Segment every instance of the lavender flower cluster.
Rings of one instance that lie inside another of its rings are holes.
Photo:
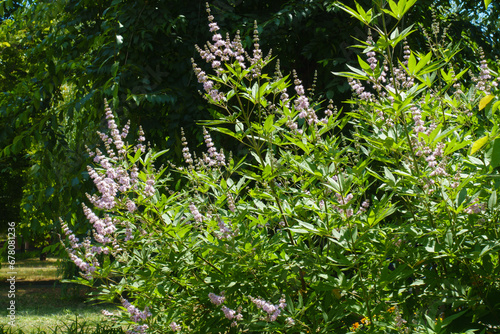
[[[100,165],[103,171],[98,171],[88,165],[89,174],[101,195],[88,196],[90,201],[99,209],[113,210],[117,203],[119,193],[125,193],[133,187],[137,190],[139,184],[138,175],[138,169],[135,165],[130,168],[130,172],[123,168],[119,163],[126,159],[126,145],[123,141],[128,134],[129,124],[125,126],[121,133],[118,129],[114,120],[114,116],[106,100],[105,101],[106,118],[108,121],[108,128],[111,134],[111,138],[105,134],[99,133],[102,140],[106,148],[107,156],[97,149],[95,153],[89,151],[89,155],[94,156],[94,162]],[[155,182],[153,177],[150,175],[144,187],[143,196],[150,197],[154,195],[154,186]],[[134,150],[144,150],[144,145],[141,143],[145,140],[142,128],[140,128],[139,135],[139,142],[134,148]],[[134,211],[134,206],[128,202],[127,207],[130,211]],[[114,144],[115,150],[110,146]],[[118,151],[116,156],[115,149]]]
[[[295,110],[299,112],[298,117],[305,120],[309,125],[316,124],[320,121],[319,120],[314,109],[310,107],[310,102],[307,96],[306,97],[303,85],[301,84],[301,80],[298,79],[295,70],[293,73],[295,78],[294,82],[295,86],[295,90],[298,97],[294,100]]]
[[[183,146],[182,152],[184,160],[188,165],[190,169],[197,167],[198,168],[203,168],[222,167],[226,166],[226,159],[222,148],[218,153],[210,135],[206,128],[203,128],[204,140],[207,147],[207,152],[203,152],[201,160],[192,156],[189,149],[187,140],[184,135],[184,131],[181,127],[181,142]]]
[[[218,224],[219,230],[217,234],[216,232],[216,237],[219,239],[229,239],[237,235],[238,231],[235,231],[227,224],[220,218],[218,218]]]
[[[120,132],[117,128],[113,113],[105,99],[105,112],[110,136],[99,132],[106,149],[106,155],[98,149],[94,152],[89,152],[90,156],[94,156],[94,162],[99,165],[101,169],[96,169],[88,166],[88,172],[101,196],[95,194],[91,196],[87,194],[89,201],[98,209],[109,211],[124,207],[131,213],[137,209],[136,204],[126,195],[130,190],[140,191],[140,180],[137,166],[133,165],[127,170],[122,163],[126,158],[128,144],[124,142],[129,132],[129,122]],[[100,264],[96,257],[101,254],[111,254],[115,255],[121,250],[117,236],[119,220],[107,214],[101,218],[91,209],[82,203],[84,215],[93,226],[92,237],[98,245],[93,247],[89,236],[82,242],[78,244],[78,239],[64,222],[61,222],[63,232],[69,241],[69,245],[66,249],[71,259],[79,268],[85,278],[90,279]],[[150,197],[154,195],[154,176],[150,175],[144,184],[143,197]],[[139,142],[133,150],[143,149],[144,134],[141,127],[139,135]],[[127,227],[125,241],[133,239],[131,228]]]
[[[182,328],[180,325],[175,322],[171,322],[169,326],[170,327],[172,331],[176,332],[180,332]]]
[[[105,110],[107,125],[110,135],[98,132],[105,147],[105,154],[98,149],[94,152],[88,151],[97,167],[88,167],[89,174],[97,189],[98,193],[87,197],[94,207],[107,213],[101,218],[90,208],[82,203],[84,215],[92,225],[92,234],[86,237],[81,243],[65,222],[61,221],[62,230],[69,244],[66,249],[70,258],[81,271],[84,278],[90,280],[94,277],[100,266],[98,257],[100,254],[118,256],[123,250],[119,244],[133,239],[134,224],[129,221],[122,221],[117,217],[132,214],[137,210],[137,200],[146,200],[155,195],[155,178],[153,174],[146,175],[145,181],[139,178],[139,170],[137,166],[129,164],[127,156],[131,151],[144,153],[146,147],[143,143],[145,139],[143,129],[139,128],[139,137],[136,146],[131,146],[125,141],[130,129],[128,122],[120,132],[117,127],[113,113],[105,100]],[[145,333],[148,328],[147,324],[142,324],[151,314],[146,306],[145,311],[140,311],[123,297],[121,303],[128,310],[131,320],[138,324],[126,333],[134,334]],[[107,311],[102,314],[113,316],[113,314]],[[125,236],[122,240],[121,233],[123,229]],[[114,215],[120,211],[120,215]]]
[[[225,40],[219,32],[220,28],[211,14],[210,8],[207,2],[207,10],[210,30],[213,34],[212,38],[212,42],[207,42],[203,49],[198,46],[196,48],[202,59],[209,63],[219,76],[223,71],[223,63],[228,62],[236,61],[238,65],[242,70],[248,67],[245,58],[249,63],[250,68],[249,77],[255,78],[259,76],[262,68],[262,52],[259,45],[259,40],[257,27],[255,27],[254,34],[254,48],[252,57],[244,50],[238,30],[235,37],[232,41],[228,34]],[[215,84],[197,65],[192,58],[193,67],[194,71],[197,76],[199,83],[203,84],[204,91],[211,97],[213,101],[220,101],[224,100],[224,94],[218,91]],[[269,54],[265,59],[271,58]]]
[[[285,296],[283,295],[280,299],[278,305],[274,305],[262,299],[249,296],[250,300],[256,305],[258,309],[262,309],[263,311],[267,313],[266,320],[266,321],[275,322],[278,317],[281,313],[281,312],[286,306]],[[290,320],[287,320],[287,323],[290,324]]]
[[[364,200],[359,207],[355,214],[352,202],[353,198],[354,200],[354,196],[351,192],[344,196],[337,192],[333,193],[337,203],[330,206],[344,218],[349,218],[355,215],[360,215],[366,212],[370,206],[370,200]],[[325,200],[320,200],[319,204],[320,208],[325,209]],[[339,176],[335,175],[331,177],[331,181],[337,182]],[[332,192],[329,188],[328,193]]]
[[[121,302],[124,308],[126,308],[130,315],[130,319],[134,322],[138,322],[146,320],[147,318],[151,316],[151,314],[148,307],[145,308],[144,311],[140,311],[126,299],[125,298],[121,298]]]
[[[476,89],[486,94],[490,93],[491,88],[497,87],[498,83],[495,81],[490,82],[492,78],[484,52],[482,48],[480,48],[480,72],[478,78],[473,78],[476,82]]]
[[[218,306],[219,305],[221,305],[225,300],[224,291],[223,291],[220,296],[215,294],[211,292],[208,295],[209,298],[212,303]]]
[[[126,308],[130,315],[130,319],[134,322],[137,323],[144,321],[152,315],[149,311],[148,307],[145,308],[144,311],[140,311],[133,305],[127,300],[121,297],[121,302],[124,308]],[[150,327],[146,324],[139,325],[134,326],[134,329],[127,331],[127,334],[143,334]]]
[[[237,326],[237,321],[242,321],[243,317],[241,313],[241,307],[238,311],[228,308],[227,306],[223,305],[221,308],[226,318],[234,321],[231,323],[231,327],[233,327]],[[224,303],[226,299],[223,291],[220,296],[213,293],[209,293],[208,296],[211,302],[216,305],[218,306]]]
[[[260,48],[257,24],[255,22],[253,43],[254,48],[251,56],[244,51],[238,31],[233,41],[228,35],[224,40],[219,32],[220,28],[210,13],[210,8],[207,2],[207,8],[210,32],[213,32],[212,42],[207,42],[203,49],[197,46],[195,46],[202,59],[206,61],[215,71],[219,77],[227,71],[223,65],[232,66],[241,69],[249,69],[244,72],[244,77],[250,81],[260,76],[263,68],[270,60],[271,52],[264,58]],[[298,119],[304,119],[307,125],[311,125],[320,123],[327,124],[328,120],[327,117],[331,116],[332,112],[329,108],[325,113],[325,118],[319,119],[313,106],[310,100],[306,95],[301,80],[297,78],[296,72],[294,71],[295,98],[290,98],[285,88],[273,92],[279,95],[279,102],[282,108],[289,109],[291,100],[294,100],[293,106],[298,115]],[[205,97],[215,104],[224,106],[226,101],[226,97],[224,93],[220,91],[220,85],[213,80],[192,59],[193,68],[199,83],[203,84],[203,89],[206,94]],[[303,129],[298,129],[298,124],[292,119],[288,117],[286,125],[292,130],[302,134]],[[276,105],[269,101],[263,102],[270,111],[276,110]],[[221,156],[209,150],[207,157],[213,159]],[[279,81],[282,77],[278,69],[274,80]],[[191,159],[186,148],[184,148],[186,161]],[[207,164],[213,164],[212,160],[207,159]],[[207,145],[210,145],[211,141],[207,139]],[[276,67],[279,68],[279,62]]]

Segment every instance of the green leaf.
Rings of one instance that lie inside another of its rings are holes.
[[[478,167],[482,167],[485,166],[485,165],[483,161],[477,158],[470,155],[467,157],[469,162],[474,165]]]
[[[489,134],[487,134],[487,135],[475,141],[472,146],[470,154],[472,155],[473,154],[482,148],[488,142],[489,138]]]
[[[235,129],[236,133],[243,133],[244,131],[244,124],[240,122],[237,122],[235,126]]]
[[[352,74],[356,75],[360,75],[362,78],[367,79],[368,77],[365,72],[362,71],[349,65],[347,65],[347,66],[349,69],[355,73]],[[348,71],[347,74],[349,74]],[[342,72],[345,73],[347,72]]]
[[[445,243],[448,248],[452,248],[453,244],[453,234],[451,230],[449,230],[446,232],[445,239]]]
[[[498,167],[499,165],[500,167],[500,138],[496,138],[493,142],[490,149],[486,152],[485,157],[489,160],[489,164],[493,169]]]
[[[446,144],[446,147],[444,153],[445,156],[450,154],[464,147],[468,146],[471,142],[472,141],[466,140],[457,142],[457,138],[455,137],[453,137],[451,141]]]
[[[491,2],[491,0],[484,0],[485,9],[487,9],[489,5]]]
[[[355,1],[357,11],[351,8],[340,3],[335,3],[335,5],[351,15],[360,21],[366,24],[370,23],[371,19],[371,11],[368,12],[370,13],[366,13],[362,7],[356,2]]]
[[[366,13],[362,7],[363,6],[360,6],[356,1],[355,3],[357,11],[360,15],[362,17],[363,17],[367,14]]]
[[[484,97],[480,100],[479,106],[479,110],[481,110],[485,108],[493,99],[496,96],[490,95],[488,95]]]
[[[399,17],[402,17],[405,12],[406,8],[406,0],[400,0],[398,3],[398,13]]]
[[[395,186],[396,184],[396,180],[394,176],[390,170],[386,167],[384,167],[384,171],[385,175],[390,182],[389,182],[391,186]]]
[[[408,61],[408,69],[409,73],[414,74],[415,72],[415,67],[417,63],[416,60],[415,54],[412,52]]]
[[[295,145],[301,149],[307,154],[311,153],[310,152],[310,149],[308,145],[300,140],[300,138],[298,139],[294,137],[284,134],[284,137],[288,139],[290,142],[290,144]]]
[[[387,13],[389,14],[396,18],[398,18],[400,17],[400,13],[398,4],[394,3],[396,2],[392,0],[389,0],[389,4],[391,9],[392,15],[391,13]]]
[[[264,127],[263,129],[265,133],[271,133],[273,129],[274,114],[270,114],[266,119],[265,124],[264,122]]]
[[[401,12],[401,17],[403,17],[408,11],[416,2],[418,0],[410,0],[406,1],[406,0],[404,2],[404,8]]]
[[[318,232],[317,231],[313,225],[309,223],[304,222],[299,220],[297,220],[298,225],[299,225],[304,228],[311,232],[316,233],[314,232]]]
[[[385,202],[381,203],[376,207],[372,210],[370,211],[368,219],[368,224],[372,227],[374,226],[387,217],[391,215],[395,212],[397,208],[395,206],[388,202],[388,198],[386,198]]]
[[[115,61],[111,67],[111,73],[113,77],[116,77],[119,67],[119,63],[117,60],[116,63]]]
[[[370,65],[366,62],[358,55],[358,61],[360,65],[361,68],[366,72],[371,74],[373,72],[371,68],[370,69]]]
[[[50,187],[46,189],[45,194],[46,198],[48,198],[54,193],[55,189],[52,187]]]
[[[463,202],[464,202],[467,197],[467,190],[468,189],[464,188],[457,194],[456,200],[456,204],[457,206],[461,206]]]
[[[490,210],[494,210],[496,206],[497,202],[497,194],[495,189],[490,196],[490,197],[488,201],[488,209]]]
[[[500,101],[498,101],[494,103],[492,107],[492,113],[494,113],[500,106]]]
[[[428,64],[432,56],[432,52],[430,52],[423,57],[422,57],[415,67],[415,73],[418,74],[423,67]]]

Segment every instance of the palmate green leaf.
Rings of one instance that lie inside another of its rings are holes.
[[[382,9],[384,12],[392,16],[398,20],[401,20],[402,18],[409,9],[415,4],[416,0],[410,0],[408,1],[404,0],[400,0],[397,4],[394,0],[389,0],[389,2],[390,10],[386,9]]]
[[[398,28],[397,28],[393,31],[388,40],[387,36],[381,36],[377,42],[376,45],[379,47],[384,49],[390,46],[394,47],[399,43],[405,39],[412,33],[416,30],[412,30],[413,26],[413,24],[412,24],[400,33]]]
[[[394,204],[390,203],[391,196],[384,195],[378,204],[370,210],[368,218],[368,224],[371,228],[377,224],[387,217],[395,213],[397,208]]]
[[[452,84],[454,81],[454,73],[452,69],[451,69],[447,72],[442,69],[440,71],[442,77],[445,81],[448,84]]]
[[[411,75],[417,76],[418,79],[422,81],[418,76],[423,75],[427,73],[433,72],[442,67],[443,63],[441,62],[435,62],[428,65],[430,60],[432,56],[432,52],[430,52],[424,56],[420,56],[420,59],[417,64],[417,58],[413,51],[408,62],[408,68],[400,61],[399,62],[402,67]]]
[[[366,24],[370,24],[373,18],[373,14],[372,9],[368,10],[368,12],[366,12],[356,1],[355,3],[357,11],[339,2],[335,2],[335,6],[343,10],[360,21]]]
[[[430,143],[436,143],[443,142],[443,139],[447,138],[453,133],[460,128],[459,127],[459,126],[449,128],[444,131],[442,131],[442,127],[441,126],[437,126],[431,133],[428,138]],[[425,136],[424,133],[423,136]]]

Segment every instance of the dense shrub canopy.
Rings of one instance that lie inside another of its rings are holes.
[[[356,47],[360,50],[356,65],[334,75],[346,79],[352,90],[349,109],[341,111],[321,95],[307,90],[298,72],[287,75],[262,48],[262,35],[255,24],[250,42],[245,43],[240,32],[224,37],[215,11],[207,7],[210,41],[196,47],[198,55],[190,61],[206,102],[212,106],[213,119],[202,122],[200,141],[180,130],[182,162],[154,169],[153,162],[167,153],[148,147],[143,131],[138,131],[136,144],[126,139],[133,126],[119,126],[111,108],[106,104],[107,133],[98,133],[104,147],[90,150],[94,162],[87,170],[97,189],[82,209],[93,229],[83,240],[66,221],[62,223],[68,255],[81,270],[80,284],[101,284],[98,298],[104,301],[120,300],[124,312],[109,315],[118,324],[130,324],[132,333],[175,331],[204,333],[253,332],[285,333],[350,333],[360,331],[378,333],[467,333],[495,330],[500,324],[497,312],[499,291],[498,168],[500,164],[497,69],[480,48],[470,69],[458,55],[460,50],[436,24],[425,48],[416,49],[408,41],[418,30],[415,25],[405,25],[405,16],[416,2],[403,0],[382,6],[375,1],[373,8],[336,4],[336,9],[348,13],[368,31]],[[214,143],[213,132],[239,143],[246,155],[231,154]]]

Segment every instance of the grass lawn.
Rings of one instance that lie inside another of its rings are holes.
[[[39,281],[56,280],[61,279],[61,275],[58,272],[59,259],[53,258],[49,258],[45,261],[41,261],[37,258],[30,258],[28,259],[20,260],[15,262],[16,281],[27,281],[32,282]],[[1,263],[0,274],[0,282],[6,282],[6,279],[11,275],[7,274],[13,270],[9,269],[8,263]]]
[[[87,287],[62,284],[57,281],[60,277],[57,270],[58,259],[49,259],[43,262],[36,259],[16,260],[16,279],[15,292],[16,324],[14,333],[18,334],[18,328],[24,333],[76,333],[76,331],[69,331],[70,327],[75,326],[75,320],[87,330],[77,333],[92,333],[90,329],[100,323],[104,322],[105,318],[100,312],[105,309],[111,312],[117,310],[115,305],[98,305],[86,302],[86,293],[90,291]],[[7,281],[9,270],[4,262],[0,271],[0,333],[3,333],[2,327],[9,330],[7,314],[7,308],[11,299],[7,295],[9,291],[9,285]]]

